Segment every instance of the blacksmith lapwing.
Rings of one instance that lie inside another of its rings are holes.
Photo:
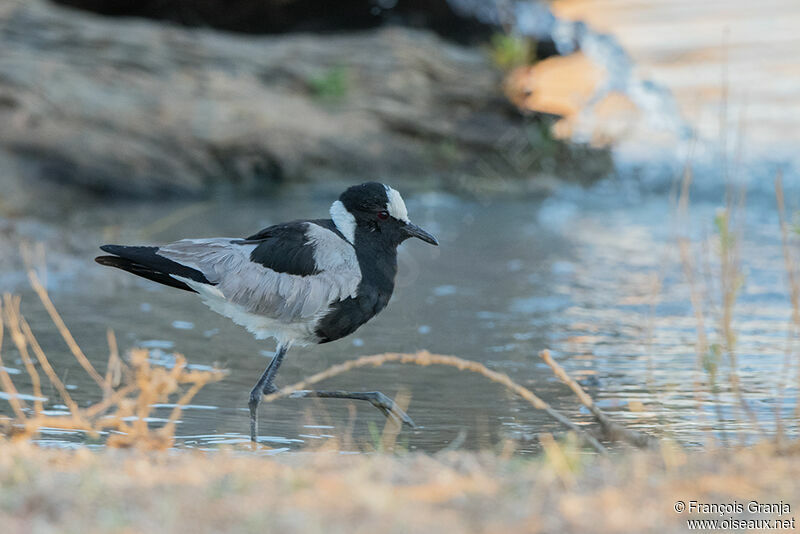
[[[258,339],[275,338],[277,343],[275,355],[251,391],[249,399],[251,440],[256,441],[258,431],[257,410],[263,394],[275,392],[274,378],[290,346],[326,343],[347,336],[384,309],[392,295],[397,268],[397,247],[408,238],[415,237],[437,246],[437,238],[410,222],[404,201],[395,189],[380,183],[370,182],[348,188],[330,208],[331,219],[298,220],[268,227],[245,239],[227,238],[185,239],[162,246],[133,246],[105,245],[99,248],[112,255],[95,258],[100,264],[119,268],[164,285],[197,293],[210,308],[245,327]],[[293,397],[343,398],[369,401],[388,417],[392,416],[413,427],[413,421],[381,392],[299,391]]]

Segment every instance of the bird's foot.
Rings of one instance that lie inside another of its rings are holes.
[[[335,398],[344,399],[361,400],[369,402],[383,413],[385,417],[395,420],[398,424],[405,425],[413,429],[418,428],[411,418],[390,398],[384,394],[378,391],[368,392],[353,392],[336,390],[332,391],[310,390],[299,390],[290,394],[290,398]]]
[[[269,395],[275,393],[280,389],[277,387],[272,383],[268,383],[263,387],[262,392],[263,395]]]
[[[368,401],[383,413],[386,418],[391,418],[400,424],[405,425],[412,429],[416,429],[417,427],[413,420],[409,417],[407,413],[403,410],[390,398],[381,392],[377,391],[366,393]]]

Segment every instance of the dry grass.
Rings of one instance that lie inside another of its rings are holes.
[[[676,447],[609,457],[582,455],[573,443],[544,439],[546,454],[537,459],[502,458],[496,454],[456,452],[434,455],[343,455],[335,451],[265,457],[222,450],[212,453],[188,452],[175,455],[133,450],[104,452],[44,450],[23,442],[0,441],[0,520],[4,534],[82,532],[258,532],[393,533],[488,532],[492,533],[583,532],[685,533],[687,517],[705,517],[673,512],[677,500],[722,503],[741,501],[800,503],[800,458],[796,451],[781,451],[769,445],[734,451],[686,454]]]
[[[148,350],[133,350],[130,355],[130,365],[124,364],[118,353],[114,332],[108,331],[109,357],[105,378],[100,375],[75,341],[53,304],[35,272],[30,269],[29,276],[32,285],[71,352],[89,376],[93,378],[102,392],[102,399],[85,408],[80,408],[72,398],[50,363],[30,326],[20,312],[20,297],[6,294],[0,302],[0,387],[8,396],[14,418],[0,418],[0,431],[15,441],[25,441],[36,435],[43,427],[83,431],[91,437],[107,436],[106,445],[113,448],[165,449],[172,446],[174,439],[174,426],[182,410],[205,384],[222,378],[222,372],[189,371],[185,357],[178,355],[172,369],[150,366]],[[3,338],[6,330],[20,355],[32,385],[33,403],[30,407],[20,398],[18,390],[3,364],[2,356]],[[70,413],[65,416],[45,414],[41,381],[40,368]],[[155,430],[146,423],[155,403],[164,402],[175,396],[179,398],[165,425]],[[31,357],[31,352],[36,358],[36,364]]]
[[[792,310],[791,323],[787,331],[787,343],[785,367],[787,371],[791,360],[793,346],[792,341],[800,339],[800,275],[797,270],[797,263],[790,242],[790,234],[786,214],[782,178],[780,172],[776,177],[775,184],[776,200],[780,226],[783,252],[789,290],[789,296]],[[795,409],[796,414],[800,414],[800,397],[798,397]],[[781,381],[779,391],[781,397],[783,393],[784,385]],[[781,436],[782,426],[778,417],[779,425],[779,439]],[[798,385],[800,385],[800,362],[798,368]],[[800,358],[800,351],[797,356]]]
[[[738,298],[746,282],[741,262],[741,245],[744,239],[745,207],[745,189],[736,189],[729,184],[724,208],[719,209],[714,219],[715,233],[699,241],[692,241],[689,214],[689,192],[693,178],[691,166],[686,165],[677,202],[677,214],[681,227],[677,242],[684,274],[688,287],[696,324],[696,371],[694,385],[695,398],[699,409],[703,405],[702,397],[710,397],[717,419],[708,429],[714,429],[723,445],[728,444],[729,437],[736,437],[742,445],[750,434],[762,439],[767,437],[765,421],[761,421],[743,394],[747,386],[742,384],[737,353],[737,328],[735,322],[735,312]],[[799,308],[797,281],[783,208],[783,197],[780,176],[776,180],[776,191],[791,305],[794,310]],[[787,355],[783,375],[789,374],[793,340],[800,334],[800,312],[794,311],[795,325],[787,328]],[[736,420],[746,419],[746,424],[726,424],[721,397],[729,391],[735,401]],[[780,407],[782,403],[776,405],[775,423],[779,439],[784,429]],[[779,400],[785,391],[784,375],[776,378]],[[741,430],[731,430],[728,426],[735,426]]]

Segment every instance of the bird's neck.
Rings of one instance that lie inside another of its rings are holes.
[[[379,233],[370,231],[359,227],[355,233],[355,249],[362,275],[362,283],[368,284],[384,292],[391,293],[394,287],[394,283],[397,272],[397,245],[389,242]]]

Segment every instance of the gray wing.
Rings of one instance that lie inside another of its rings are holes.
[[[312,247],[316,273],[305,276],[277,271],[250,259],[258,244],[227,238],[199,239],[186,239],[159,248],[158,254],[186,266],[200,271],[214,286],[205,285],[201,293],[215,295],[241,307],[247,312],[272,318],[287,323],[305,320],[323,314],[333,303],[356,295],[361,278],[361,273],[353,247],[333,232],[313,223],[299,223],[298,228],[306,237],[297,246]],[[192,286],[204,285],[196,282],[185,281]]]

